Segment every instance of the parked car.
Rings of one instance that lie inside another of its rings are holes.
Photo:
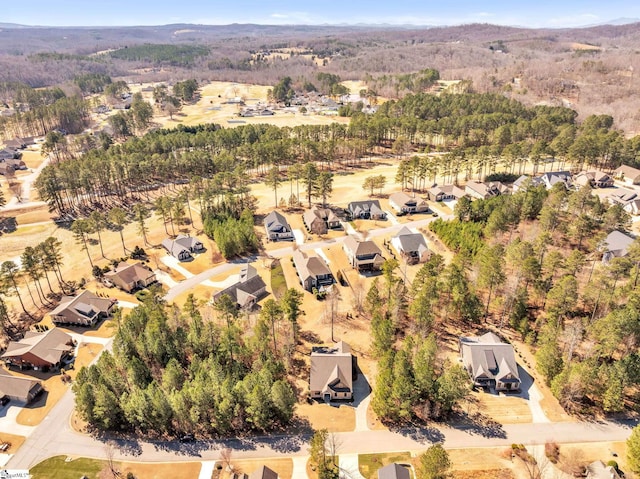
[[[180,437],[179,441],[182,443],[187,443],[194,442],[195,440],[195,438],[193,434],[186,434],[181,437]]]

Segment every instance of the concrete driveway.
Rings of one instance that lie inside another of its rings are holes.
[[[520,396],[527,401],[532,417],[532,423],[551,423],[550,419],[545,414],[540,402],[544,398],[540,390],[535,383],[532,376],[522,367],[518,364],[518,371],[521,381],[521,391]]]
[[[361,474],[359,470],[359,465],[358,454],[340,454],[339,459],[339,473],[340,479],[365,479]]]

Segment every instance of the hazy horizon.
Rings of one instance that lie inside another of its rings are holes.
[[[101,27],[156,26],[171,24],[217,25],[244,24],[277,25],[343,25],[452,26],[473,23],[482,23],[533,28],[561,28],[580,27],[613,22],[621,18],[630,19],[640,18],[640,5],[631,5],[625,0],[613,0],[609,2],[581,1],[553,2],[546,0],[516,4],[499,0],[483,6],[472,0],[462,0],[450,5],[412,0],[400,0],[393,2],[383,2],[356,0],[349,2],[330,0],[320,3],[310,2],[303,6],[292,0],[263,1],[249,0],[213,4],[204,0],[190,0],[176,5],[167,0],[126,2],[122,0],[111,0],[89,5],[82,0],[66,0],[55,3],[48,0],[27,0],[4,6],[1,22],[30,26],[69,27]]]

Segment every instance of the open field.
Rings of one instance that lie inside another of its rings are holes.
[[[336,122],[348,124],[349,118],[339,117],[335,115],[327,116],[319,114],[304,114],[292,111],[276,110],[274,115],[270,116],[244,117],[240,118],[238,114],[242,108],[240,105],[227,102],[236,98],[242,98],[246,106],[267,105],[267,93],[272,86],[215,81],[200,87],[200,98],[194,103],[183,106],[182,110],[171,118],[167,115],[156,115],[153,120],[163,127],[173,127],[179,124],[192,125],[207,123],[216,123],[226,127],[233,127],[245,124],[261,124],[265,123],[283,127],[292,127],[302,125],[326,125]]]
[[[97,479],[103,476],[99,473],[108,466],[107,461],[85,458],[71,458],[64,456],[56,456],[42,462],[34,467],[29,471],[33,479],[74,479],[85,476],[91,479]],[[140,463],[114,462],[114,469],[120,471],[120,476],[125,477],[130,472],[136,477],[142,479],[162,479],[166,478],[185,479],[192,479],[198,475],[202,465],[198,462],[164,463],[150,464]]]

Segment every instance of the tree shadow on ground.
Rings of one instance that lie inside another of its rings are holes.
[[[480,413],[469,414],[462,412],[456,412],[449,423],[450,428],[466,431],[472,435],[479,435],[486,438],[506,438],[507,436],[502,425],[496,421]]]
[[[423,444],[432,444],[442,442],[445,440],[444,434],[438,429],[434,427],[422,425],[404,425],[396,427],[392,426],[389,429],[393,432],[409,438],[416,442]]]

